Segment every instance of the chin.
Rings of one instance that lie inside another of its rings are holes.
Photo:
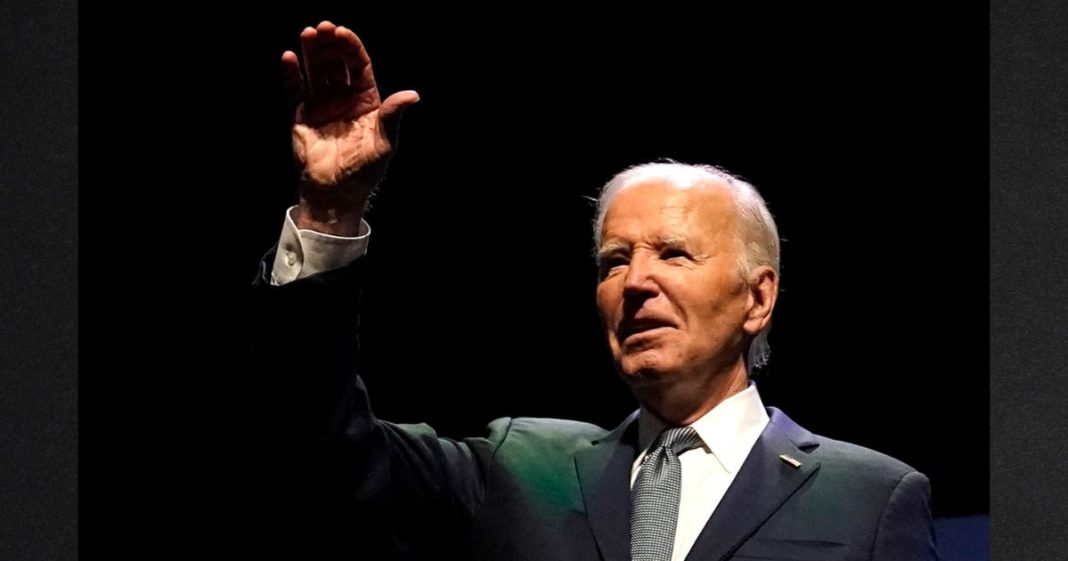
[[[658,384],[666,381],[674,369],[670,368],[659,356],[646,356],[653,353],[644,352],[636,356],[623,358],[618,369],[622,377],[628,384],[645,386]]]

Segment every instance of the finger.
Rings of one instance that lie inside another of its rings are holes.
[[[287,51],[283,53],[281,62],[282,66],[283,81],[287,96],[294,103],[301,101],[303,98],[303,79],[301,74],[297,55],[292,51]]]
[[[404,110],[420,100],[418,93],[413,90],[405,90],[394,94],[387,98],[382,104],[379,110],[379,118],[388,137],[392,141],[396,140],[399,130],[400,120]]]
[[[304,66],[308,88],[313,90],[317,87],[326,85],[328,78],[325,71],[322,47],[318,40],[318,34],[316,29],[311,27],[306,27],[301,34],[301,42],[304,59]]]
[[[358,90],[369,90],[376,89],[375,81],[370,58],[362,42],[353,31],[343,26],[339,26],[335,31],[336,44],[339,49],[347,67],[350,79],[350,85]]]
[[[316,29],[318,42],[320,46],[323,60],[323,67],[329,83],[334,86],[345,86],[348,82],[348,73],[341,51],[342,49],[335,37],[336,27],[328,21],[323,21]]]

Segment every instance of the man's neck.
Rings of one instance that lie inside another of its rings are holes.
[[[744,363],[739,361],[737,365],[729,370],[705,379],[696,378],[694,383],[665,385],[654,388],[637,397],[643,408],[669,426],[688,426],[710,411],[717,405],[728,398],[746,389],[748,381]]]

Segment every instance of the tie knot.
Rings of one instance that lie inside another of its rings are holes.
[[[668,448],[677,456],[686,451],[700,447],[702,443],[700,437],[692,427],[677,427],[664,430],[660,436],[658,446]]]

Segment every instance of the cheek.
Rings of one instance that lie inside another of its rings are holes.
[[[602,322],[606,327],[610,325],[614,324],[615,313],[616,314],[618,299],[613,297],[613,293],[610,286],[600,285],[596,292],[596,302],[600,318]]]
[[[704,317],[701,318],[703,339],[711,348],[720,348],[731,344],[743,336],[743,327],[745,316],[745,310],[744,301],[735,295],[730,295],[729,297],[710,302],[704,311]]]
[[[740,327],[740,321],[744,316],[744,307],[735,294],[721,294],[717,298],[695,299],[699,303],[689,319],[696,324],[694,331],[701,334],[703,339],[721,341],[733,331]]]

